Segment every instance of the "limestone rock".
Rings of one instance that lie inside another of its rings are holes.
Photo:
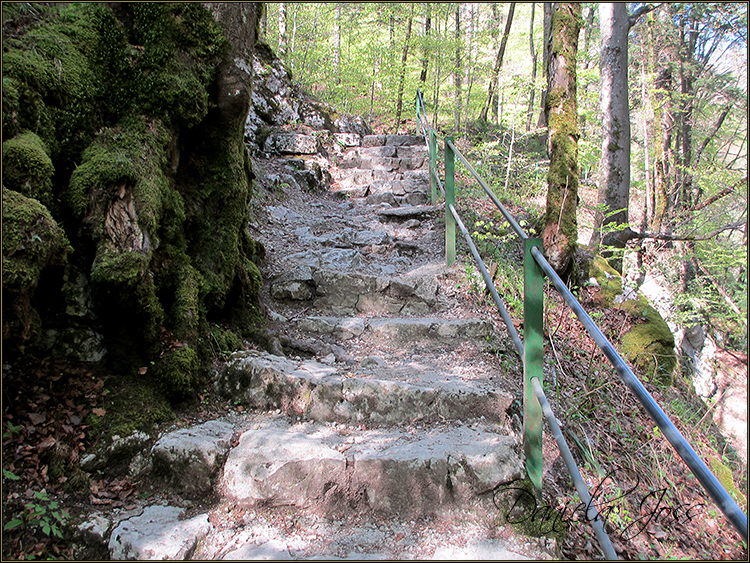
[[[208,514],[202,514],[187,520],[179,520],[185,510],[177,507],[155,505],[146,508],[141,515],[121,522],[112,532],[109,543],[110,556],[116,560],[161,560],[165,559],[176,560],[186,560],[194,550],[198,541],[208,534],[212,527],[208,520]]]
[[[226,463],[224,473],[224,485],[227,496],[241,502],[279,504],[293,504],[297,506],[305,506],[323,499],[327,492],[345,479],[346,459],[342,454],[303,432],[289,429],[288,423],[281,421],[271,421],[244,433],[237,447],[232,450]]]
[[[153,466],[157,474],[167,477],[175,488],[184,494],[199,494],[210,490],[212,486],[212,478],[218,471],[230,448],[234,427],[226,421],[214,420],[193,427],[176,430],[161,437],[152,448]]]

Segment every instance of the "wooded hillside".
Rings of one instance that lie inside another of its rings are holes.
[[[603,251],[617,268],[629,263],[636,282],[651,268],[664,267],[666,278],[679,289],[678,304],[683,321],[709,323],[733,348],[746,348],[747,234],[747,8],[741,3],[618,4],[615,12],[604,11],[600,4],[581,4],[577,54],[578,165],[584,186],[598,185],[598,203],[587,207],[584,244]],[[516,152],[546,135],[546,103],[553,31],[553,5],[536,3],[432,3],[424,4],[270,3],[261,23],[261,36],[279,53],[299,84],[342,110],[363,115],[392,132],[413,129],[413,97],[417,87],[423,91],[433,125],[445,132],[473,141],[484,169],[500,184],[514,135]],[[507,196],[546,194],[544,157],[531,163],[522,156],[512,166]],[[601,98],[608,91],[620,96],[619,103]]]

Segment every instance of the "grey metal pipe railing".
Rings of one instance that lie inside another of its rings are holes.
[[[531,248],[531,254],[536,262],[574,312],[623,380],[633,393],[681,458],[692,471],[701,484],[746,543],[748,539],[748,522],[747,517],[681,434],[600,330],[537,248]],[[486,183],[450,140],[446,139],[445,142],[477,181],[521,239],[525,241],[529,237],[505,208]],[[449,208],[468,243],[470,238],[453,205]],[[503,315],[503,319],[510,332],[518,335],[509,318]],[[523,359],[523,345],[519,338],[520,347],[514,339],[514,346]],[[478,254],[472,240],[470,247],[476,260]],[[487,286],[494,288],[494,282]]]
[[[532,249],[531,253],[537,263],[551,281],[566,303],[574,312],[585,328],[605,354],[625,383],[631,390],[675,450],[692,471],[701,484],[746,542],[748,538],[748,521],[746,516],[682,435],[621,357],[563,282],[538,249]]]
[[[506,325],[514,346],[522,361],[524,358],[524,346],[499,295],[492,279],[474,244],[470,234],[460,218],[453,205],[449,205],[448,207],[465,239],[479,267],[486,285]]]
[[[582,501],[586,507],[586,518],[591,524],[593,528],[606,559],[611,560],[619,559],[604,528],[604,523],[593,503],[592,498],[578,468],[570,450],[563,436],[558,423],[543,391],[542,386],[538,378],[534,376],[531,380],[533,390],[542,407],[543,413],[547,421],[553,436],[558,445],[562,457],[568,469],[575,487]]]
[[[474,178],[478,181],[480,185],[496,206],[501,212],[504,217],[522,240],[525,240],[529,238],[528,236],[518,224],[515,219],[507,210],[495,195],[486,183],[478,174],[471,165],[458,150],[453,143],[446,139],[446,143],[451,147],[455,154],[467,168]]]

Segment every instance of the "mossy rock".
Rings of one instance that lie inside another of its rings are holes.
[[[180,400],[186,398],[195,392],[199,374],[200,364],[196,350],[186,346],[181,346],[165,353],[163,357],[157,362],[154,368],[154,377],[158,384],[159,388],[165,396],[173,400]]]
[[[20,293],[33,291],[38,284],[41,274],[45,267],[56,261],[62,264],[71,250],[69,243],[62,229],[52,217],[47,208],[38,201],[3,187],[2,192],[3,205],[2,210],[2,270],[3,289]]]
[[[602,257],[597,255],[589,264],[589,277],[595,279],[599,290],[594,296],[595,303],[603,307],[622,309],[637,320],[633,327],[621,337],[620,353],[647,377],[662,385],[671,385],[673,372],[677,362],[674,337],[665,321],[644,296],[632,292],[624,293],[621,275]]]
[[[43,142],[37,135],[29,131],[25,131],[15,137],[2,143],[3,182],[5,186],[26,196],[37,200],[49,208],[53,204],[52,179],[54,172],[54,167]]]

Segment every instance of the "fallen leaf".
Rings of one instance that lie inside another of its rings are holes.
[[[103,417],[106,413],[107,412],[105,409],[101,408],[93,408],[92,411],[95,415],[99,417]]]
[[[44,423],[46,419],[46,415],[44,414],[30,413],[27,415],[34,425],[38,425]]]
[[[41,449],[46,449],[51,447],[55,445],[56,441],[57,442],[55,438],[51,436],[50,436],[42,440],[37,446]]]
[[[148,369],[148,367],[143,367],[139,368],[139,375],[145,375]]]

